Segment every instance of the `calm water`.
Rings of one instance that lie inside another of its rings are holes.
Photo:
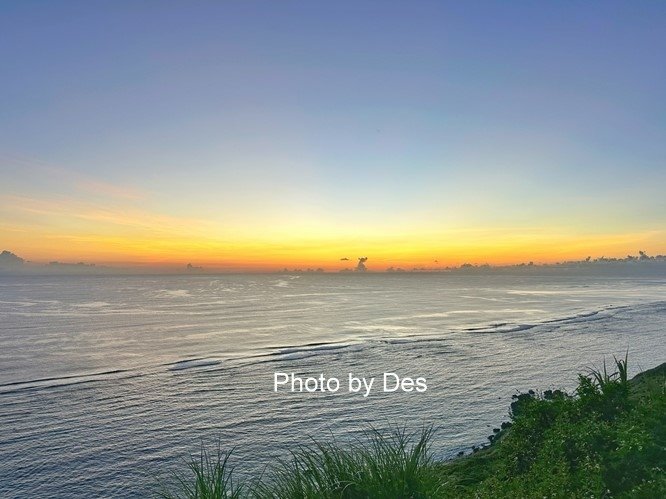
[[[632,372],[666,361],[666,279],[638,279],[374,274],[370,275],[302,275],[75,277],[1,277],[0,287],[0,497],[142,497],[150,494],[159,476],[183,468],[182,460],[203,443],[236,449],[234,455],[240,472],[254,473],[306,436],[349,438],[370,425],[380,428],[403,424],[414,430],[432,422],[438,426],[434,450],[443,459],[482,441],[505,418],[512,393],[531,388],[574,387],[575,373],[628,350]],[[273,373],[279,371],[338,377],[346,382],[348,374],[380,378],[385,371],[428,379],[426,393],[371,393],[369,397],[347,393],[345,383],[339,393],[273,393]]]

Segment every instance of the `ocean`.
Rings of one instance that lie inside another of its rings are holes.
[[[371,427],[381,430],[402,427],[415,431],[431,423],[436,429],[432,452],[443,460],[482,442],[507,418],[512,395],[530,389],[575,388],[576,374],[628,353],[631,374],[666,361],[666,279],[600,277],[369,273],[365,274],[280,274],[153,276],[3,276],[0,281],[0,498],[46,497],[143,497],[151,495],[160,480],[169,480],[172,471],[184,471],[186,459],[202,447],[234,449],[231,460],[240,476],[256,474],[310,438],[346,441]],[[342,382],[339,392],[294,392],[283,386],[274,392],[275,372],[304,377],[336,377]],[[381,383],[384,373],[427,380],[427,391],[383,391]],[[376,379],[369,396],[347,391],[348,375]]]

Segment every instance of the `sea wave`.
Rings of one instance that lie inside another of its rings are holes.
[[[70,385],[128,377],[135,377],[142,374],[137,370],[125,369],[115,369],[106,371],[80,374],[59,376],[9,382],[0,384],[0,395],[26,390],[44,389]]]
[[[115,369],[98,372],[58,376],[7,382],[0,385],[0,395],[26,390],[43,390],[68,385],[107,381],[120,378],[137,377],[153,372],[165,371],[174,372],[195,369],[215,370],[232,366],[238,363],[248,365],[261,363],[303,359],[320,355],[335,354],[341,351],[358,351],[379,343],[385,344],[406,345],[419,342],[450,341],[445,333],[469,333],[496,334],[522,332],[544,327],[555,328],[572,324],[611,319],[620,313],[659,313],[666,312],[666,301],[656,301],[641,304],[621,306],[607,306],[594,310],[590,310],[557,318],[546,319],[532,323],[497,322],[455,330],[441,331],[439,335],[417,333],[408,335],[399,335],[395,329],[388,329],[385,336],[318,342],[312,342],[300,344],[276,345],[261,347],[249,353],[224,357],[199,357],[179,359],[165,364],[141,366],[131,369]]]

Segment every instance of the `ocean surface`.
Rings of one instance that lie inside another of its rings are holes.
[[[96,276],[0,277],[0,498],[50,497],[143,497],[151,495],[160,480],[168,480],[172,471],[184,471],[184,460],[204,446],[234,449],[232,460],[240,474],[254,474],[310,437],[349,440],[370,426],[381,429],[404,425],[412,431],[433,423],[437,428],[432,451],[442,459],[482,443],[507,416],[512,394],[529,389],[574,388],[575,374],[628,352],[631,374],[666,361],[666,279],[630,278],[472,276],[437,274],[298,275]],[[274,372],[341,378],[341,389],[336,393],[273,392]],[[383,372],[427,380],[427,392],[381,392]],[[345,390],[349,372],[355,376],[376,377],[375,388],[368,397]]]

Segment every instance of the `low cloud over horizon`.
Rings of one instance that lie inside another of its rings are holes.
[[[366,264],[368,257],[360,257],[355,268],[323,267],[265,268],[246,268],[239,266],[226,267],[218,265],[206,267],[189,263],[185,264],[173,262],[156,262],[152,264],[125,262],[119,265],[107,265],[90,262],[62,262],[54,260],[47,262],[31,262],[8,250],[3,250],[0,254],[0,272],[19,273],[96,274],[135,273],[167,273],[174,274],[245,272],[317,273],[328,272],[382,273],[407,272],[453,272],[480,273],[502,271],[527,271],[531,272],[545,270],[549,272],[561,270],[569,271],[573,269],[583,274],[587,273],[615,275],[619,267],[622,274],[644,275],[646,271],[655,275],[662,273],[666,274],[666,255],[650,255],[641,249],[636,256],[630,254],[621,258],[595,257],[589,256],[583,259],[548,263],[523,262],[509,265],[496,265],[467,263],[451,266],[426,266],[407,268],[391,266],[384,268],[369,268]],[[650,268],[635,264],[651,264]]]

